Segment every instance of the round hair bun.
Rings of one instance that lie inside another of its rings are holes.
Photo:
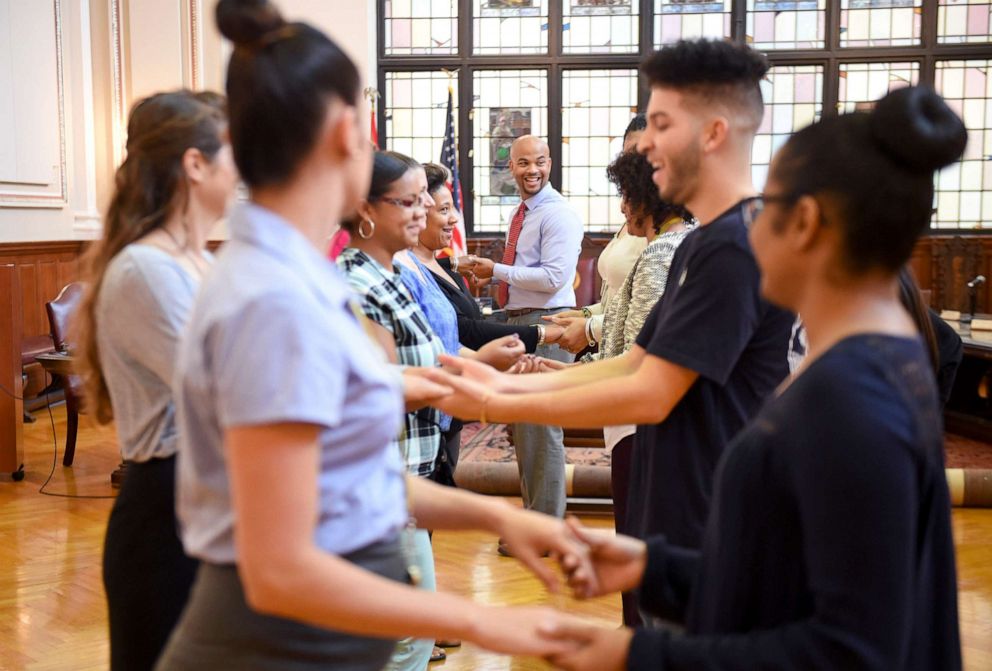
[[[236,44],[247,44],[256,42],[268,33],[282,27],[285,23],[277,8],[271,3],[266,0],[219,0],[216,10],[216,20],[218,28],[224,36]]]
[[[961,119],[934,90],[926,87],[916,86],[900,88],[891,92],[879,101],[871,114],[871,131],[885,152],[915,172],[930,173],[954,162],[963,154],[967,141],[967,131]]]

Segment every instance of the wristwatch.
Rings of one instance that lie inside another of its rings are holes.
[[[539,346],[545,344],[545,339],[546,333],[544,325],[534,325],[538,332],[538,340],[537,345]]]

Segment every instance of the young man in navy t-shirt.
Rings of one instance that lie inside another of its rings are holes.
[[[751,183],[750,148],[764,112],[759,83],[769,67],[765,58],[751,49],[720,41],[701,40],[681,43],[658,52],[641,67],[651,86],[647,127],[636,148],[655,166],[654,178],[663,199],[686,207],[700,222],[675,254],[666,290],[649,317],[634,347],[622,356],[542,375],[505,375],[455,359],[447,362],[486,387],[484,391],[455,377],[451,384],[459,391],[439,406],[455,415],[499,422],[525,421],[575,427],[596,427],[627,423],[637,423],[628,506],[631,534],[641,538],[661,532],[677,545],[698,549],[708,510],[714,470],[724,448],[788,374],[787,352],[794,315],[769,305],[759,297],[759,273],[747,240],[747,221],[756,193]]]

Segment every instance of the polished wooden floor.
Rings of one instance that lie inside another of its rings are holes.
[[[64,409],[55,407],[54,420],[59,449],[59,461],[54,463],[53,429],[46,411],[36,413],[39,422],[25,427],[25,464],[28,476],[22,483],[0,482],[0,671],[107,669],[106,611],[100,577],[102,539],[112,498],[60,498],[41,495],[39,489],[56,463],[54,474],[44,491],[54,494],[99,497],[113,497],[108,477],[119,461],[112,429],[96,427],[83,416],[74,467],[61,467],[61,452],[65,430]],[[437,533],[434,538],[440,588],[490,604],[523,604],[548,603],[609,625],[619,624],[619,598],[610,597],[584,603],[549,595],[513,560],[496,556],[494,539],[478,533]],[[992,510],[961,510],[954,511],[954,529],[958,553],[961,627],[966,668],[972,671],[992,669]],[[447,671],[529,671],[549,668],[539,660],[502,658],[465,645],[431,668]],[[611,526],[607,519],[591,517],[585,521],[590,525]]]

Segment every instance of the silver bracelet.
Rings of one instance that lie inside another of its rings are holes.
[[[585,325],[585,333],[589,346],[595,346],[598,341],[594,338],[592,325],[593,327],[592,318],[587,318]]]
[[[537,345],[539,346],[545,344],[545,336],[546,334],[544,325],[533,325],[537,328],[538,334],[538,340]]]
[[[458,262],[458,258],[456,254],[452,254],[451,259],[451,267],[452,271],[457,272],[459,263]]]

